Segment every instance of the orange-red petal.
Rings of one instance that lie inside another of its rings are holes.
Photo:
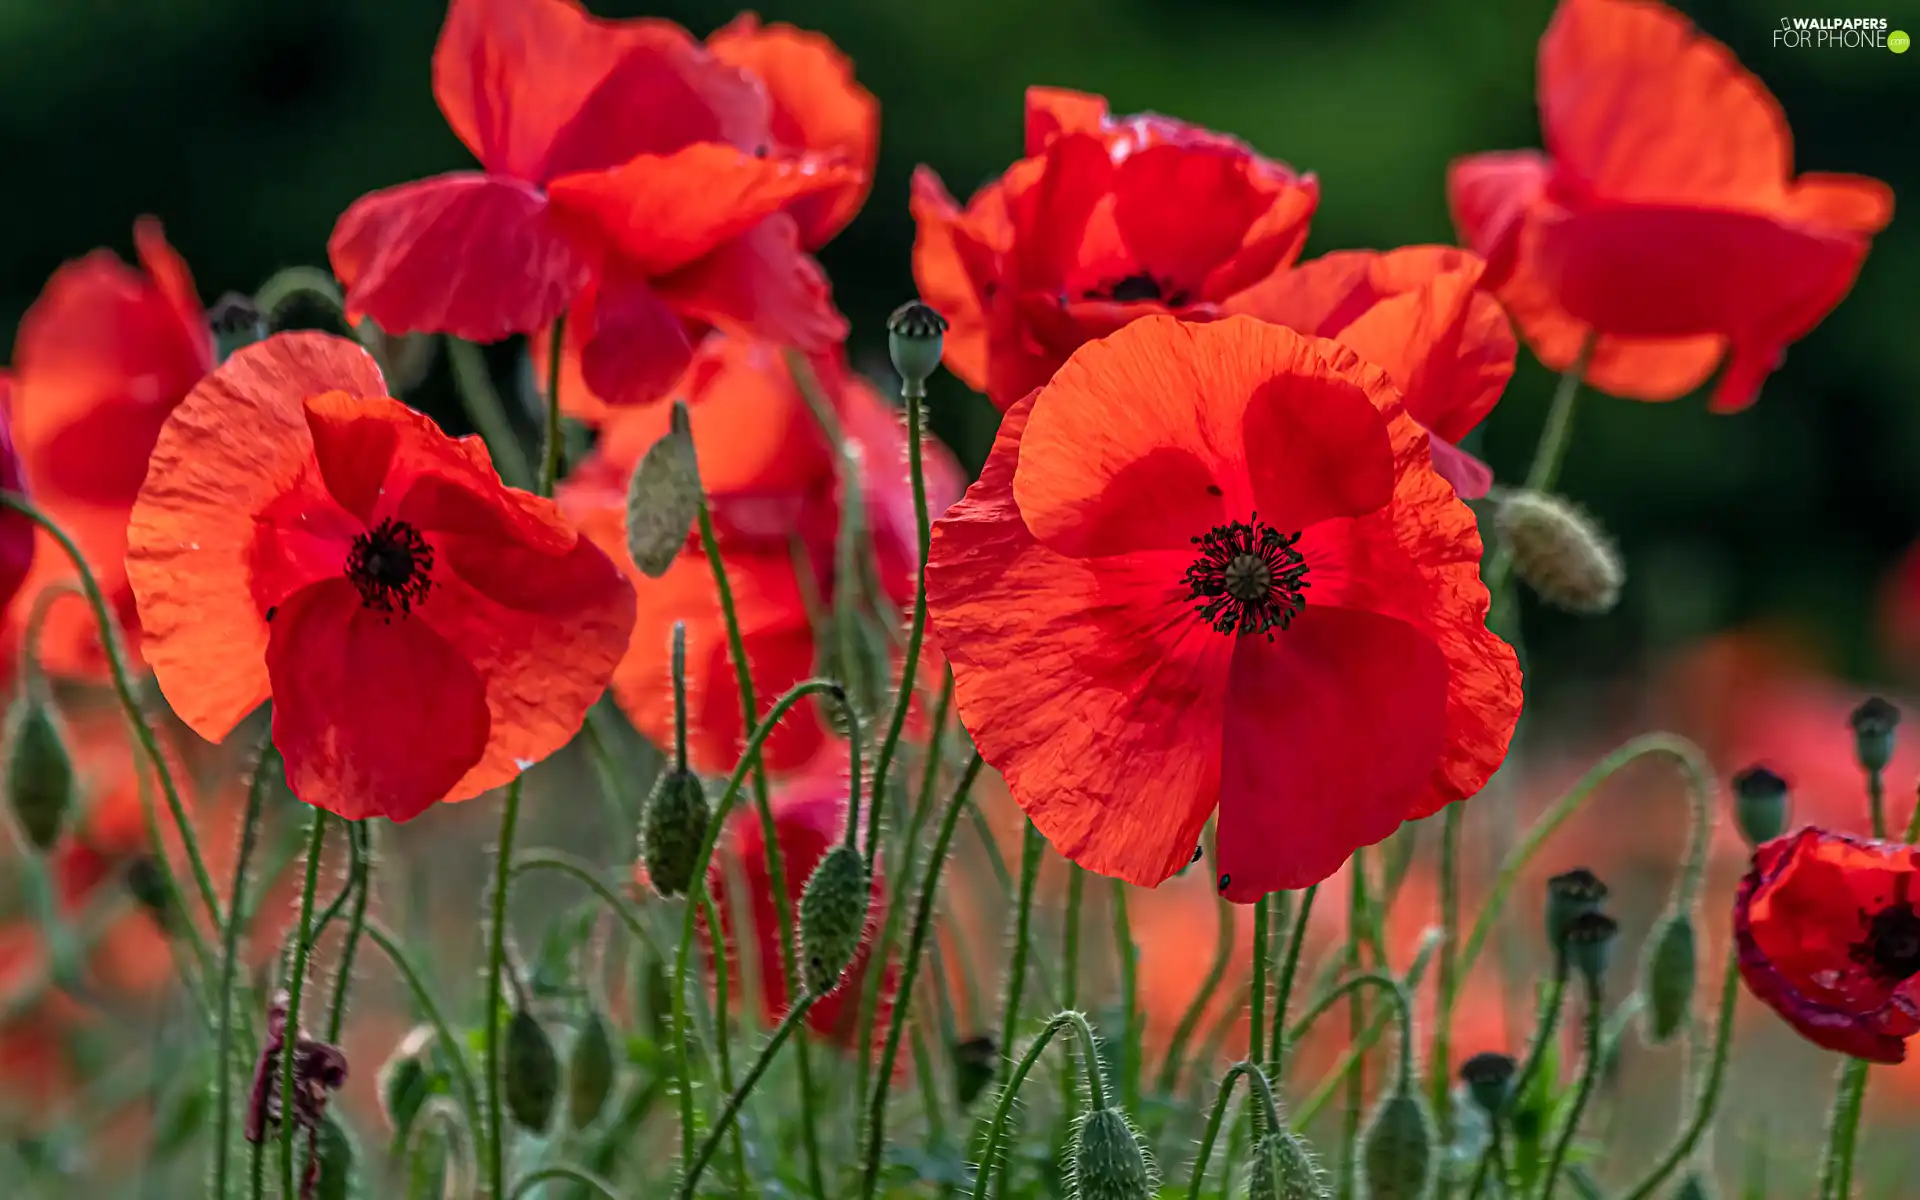
[[[730,332],[809,350],[822,350],[845,339],[848,324],[833,306],[825,273],[799,246],[797,224],[786,214],[776,214],[684,269],[654,280],[657,291],[685,317],[711,323]]]
[[[929,168],[917,167],[912,180],[911,211],[917,225],[912,267],[922,300],[936,309],[950,324],[943,343],[944,360],[949,369],[975,390],[986,390],[988,377],[989,333],[987,313],[991,292],[997,287],[998,255],[1011,241],[1012,232],[1002,189],[996,182],[980,192],[963,213],[939,179]]]

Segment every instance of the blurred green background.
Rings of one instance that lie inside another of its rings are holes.
[[[1020,153],[1022,88],[1041,82],[1104,92],[1118,111],[1158,110],[1243,136],[1264,152],[1320,174],[1324,196],[1307,252],[1452,240],[1442,183],[1447,162],[1470,151],[1538,145],[1532,73],[1534,45],[1552,10],[1546,0],[1366,0],[1334,6],[1259,0],[977,0],[949,4],[812,0],[768,6],[762,15],[823,30],[848,51],[883,106],[883,151],[872,199],[856,223],[821,255],[855,329],[855,359],[880,362],[883,314],[912,291],[907,179],[915,163],[931,163],[962,197]],[[444,10],[438,0],[8,0],[0,6],[0,157],[9,175],[0,263],[0,316],[10,328],[58,262],[101,244],[128,250],[133,216],[156,213],[193,267],[204,299],[254,286],[282,265],[320,262],[335,215],[364,191],[471,163],[433,106],[427,60]],[[1884,575],[1920,530],[1919,302],[1909,282],[1920,270],[1920,236],[1903,213],[1877,241],[1854,293],[1816,333],[1796,346],[1753,410],[1735,417],[1708,416],[1700,396],[1661,406],[1590,397],[1563,483],[1618,534],[1633,570],[1625,604],[1598,623],[1540,615],[1529,622],[1536,649],[1554,654],[1553,687],[1562,689],[1725,625],[1769,615],[1813,630],[1835,665],[1864,680],[1889,674],[1877,653],[1876,604]],[[1905,202],[1920,171],[1912,119],[1920,109],[1920,54],[1772,47],[1780,15],[1857,14],[1834,0],[1792,0],[1789,7],[1715,0],[1679,6],[1726,43],[1779,95],[1794,125],[1800,169],[1859,171],[1887,179]],[[1504,477],[1523,472],[1551,382],[1523,353],[1523,368],[1486,431],[1483,448]],[[703,36],[735,13],[729,0],[596,0],[600,14],[671,16]],[[956,390],[945,397],[936,423],[971,465],[985,452],[992,412]],[[1920,2],[1876,3],[1897,28],[1920,29]],[[459,424],[432,382],[421,402]]]

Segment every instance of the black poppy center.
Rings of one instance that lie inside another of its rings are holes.
[[[1085,299],[1129,303],[1153,301],[1163,302],[1175,308],[1184,306],[1190,298],[1185,290],[1177,288],[1169,281],[1162,281],[1147,271],[1141,271],[1091,287],[1084,294]]]
[[[1224,524],[1191,539],[1200,551],[1183,578],[1198,615],[1221,634],[1265,634],[1271,642],[1274,628],[1284,631],[1305,607],[1307,564],[1297,548],[1300,532],[1283,534],[1254,515],[1250,522]]]
[[[1910,902],[1902,901],[1873,914],[1868,920],[1866,939],[1852,947],[1852,957],[1870,969],[1876,977],[1892,982],[1900,982],[1920,974],[1920,915]]]
[[[429,591],[434,560],[433,548],[415,527],[406,522],[388,518],[353,540],[345,565],[345,574],[359,592],[365,607],[378,612],[408,614],[413,606],[424,601]]]

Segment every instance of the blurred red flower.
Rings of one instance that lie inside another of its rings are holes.
[[[815,673],[819,657],[810,603],[829,606],[836,596],[834,545],[839,519],[836,458],[777,346],[714,334],[700,346],[693,365],[675,390],[687,400],[702,483],[708,495],[760,704]],[[676,620],[687,623],[690,760],[699,771],[730,769],[746,734],[718,595],[697,532],[663,578],[650,580],[634,569],[624,541],[627,480],[647,449],[667,432],[671,410],[663,405],[621,410],[603,429],[598,448],[561,487],[560,502],[580,529],[626,569],[638,597],[639,613],[628,650],[613,678],[614,695],[637,728],[664,746],[674,731],[668,631]],[[808,361],[860,467],[864,510],[882,591],[893,606],[912,603],[917,553],[905,434],[893,405],[833,353],[811,356]],[[824,734],[810,707],[791,714],[776,728],[764,756],[776,770],[805,763],[818,749]],[[937,513],[963,490],[959,468],[945,448],[930,439],[923,454],[930,505]]]
[[[1201,319],[1297,258],[1319,195],[1315,178],[1263,157],[1231,137],[1158,115],[1111,116],[1102,97],[1049,88],[1029,88],[1026,101],[1026,157],[977,192],[962,211],[930,168],[921,167],[914,176],[912,210],[918,226],[913,268],[922,297],[951,322],[945,341],[947,366],[1004,410],[1044,383],[1080,344],[1112,332],[1142,314],[1170,313]]]
[[[1152,887],[1187,865],[1207,818],[1219,808],[1218,887],[1235,903],[1327,878],[1355,850],[1478,790],[1503,760],[1519,710],[1520,676],[1512,649],[1485,629],[1487,595],[1477,576],[1481,547],[1471,513],[1429,465],[1427,442],[1384,373],[1340,346],[1241,316],[1206,325],[1148,316],[1077,352],[1050,382],[1007,414],[981,478],[936,527],[926,578],[932,622],[955,673],[957,709],[983,754],[1057,851],[1086,868]]]
[[[124,570],[128,515],[146,473],[148,459],[162,421],[213,365],[214,345],[187,266],[166,242],[158,221],[145,217],[135,224],[138,270],[103,248],[60,267],[23,318],[16,338],[10,411],[14,442],[33,502],[74,539],[139,654],[139,624]],[[54,674],[105,679],[106,663],[94,617],[82,599],[71,597],[56,601],[39,639],[39,662]],[[8,616],[16,635],[40,592],[77,581],[68,556],[49,536],[40,533],[35,558]],[[17,562],[11,549],[0,556],[10,571]]]
[[[1905,1039],[1920,1031],[1920,914],[1915,910],[1916,877],[1920,877],[1920,851],[1909,845],[1871,841],[1810,827],[1760,846],[1735,900],[1734,925],[1741,974],[1749,989],[1805,1037],[1825,1048],[1873,1062],[1898,1063],[1905,1059]]]
[[[1547,150],[1479,154],[1454,162],[1449,175],[1450,202],[1461,237],[1491,262],[1488,279],[1540,359],[1555,370],[1569,369],[1590,329],[1599,335],[1584,378],[1599,389],[1639,400],[1667,400],[1694,390],[1726,359],[1712,407],[1727,412],[1749,405],[1789,344],[1808,333],[1849,290],[1875,233],[1891,218],[1892,192],[1880,181],[1853,175],[1792,172],[1791,132],[1776,99],[1727,50],[1670,8],[1643,0],[1563,0],[1539,47],[1538,94]]]
[[[449,439],[428,419],[389,398],[373,359],[351,340],[292,332],[241,350],[190,394],[163,426],[131,523],[128,568],[149,634],[149,658],[172,708],[199,735],[217,741],[271,694],[275,737],[296,796],[343,817],[413,819],[436,801],[466,799],[507,781],[569,740],[605,687],[632,627],[633,596],[608,558],[566,524],[553,503],[501,485],[478,438]]]
[[[1478,287],[1486,264],[1475,255],[1449,247],[1410,246],[1383,253],[1368,251],[1336,252],[1275,275],[1230,299],[1223,308],[1338,341],[1385,370],[1402,393],[1407,413],[1430,432],[1434,467],[1464,498],[1484,497],[1493,481],[1488,466],[1456,446],[1491,411],[1512,375],[1518,346],[1498,301]]]
[[[433,86],[441,111],[484,170],[455,172],[369,194],[345,211],[328,249],[353,314],[370,316],[387,332],[444,332],[481,342],[545,330],[565,312],[568,341],[594,394],[616,405],[654,400],[681,374],[700,332],[713,324],[816,350],[845,333],[818,266],[804,253],[801,226],[788,207],[812,197],[828,207],[799,209],[811,235],[825,237],[848,199],[866,188],[872,149],[817,117],[863,101],[837,54],[790,31],[739,26],[712,51],[670,21],[595,19],[573,0],[453,0],[434,55]],[[767,85],[724,59],[756,60],[780,71],[779,84]],[[783,129],[810,141],[793,146],[776,135]]]

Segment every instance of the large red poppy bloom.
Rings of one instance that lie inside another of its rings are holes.
[[[137,270],[104,248],[61,266],[21,321],[14,352],[11,416],[15,444],[33,500],[78,546],[138,652],[138,621],[124,567],[128,513],[141,486],[155,439],[168,414],[213,365],[213,342],[187,266],[167,243],[158,222],[146,217],[136,224]],[[55,602],[38,645],[41,665],[55,674],[104,678],[106,665],[93,614],[77,595]],[[76,582],[69,557],[44,533],[9,617],[16,631],[41,591]]]
[[[1291,263],[1299,253],[1319,197],[1316,179],[1258,155],[1236,139],[1155,114],[1113,118],[1102,97],[1048,88],[1027,90],[1026,157],[976,193],[962,211],[933,172],[922,166],[914,176],[912,210],[918,225],[913,267],[921,295],[951,322],[944,347],[948,367],[1004,410],[1045,382],[1078,346],[1149,313],[1210,316],[1237,294]]]
[[[1481,546],[1471,513],[1430,466],[1427,440],[1384,373],[1342,346],[1242,316],[1204,325],[1151,316],[1076,352],[1050,383],[1008,413],[980,479],[937,525],[926,575],[931,618],[955,674],[957,708],[985,759],[1002,772],[1016,801],[1062,854],[1089,869],[1151,887],[1183,868],[1217,807],[1220,890],[1236,903],[1325,879],[1355,850],[1478,790],[1504,758],[1521,702],[1515,653],[1484,627],[1489,597],[1478,576]]]
[[[640,402],[660,397],[685,367],[701,330],[715,324],[810,348],[832,344],[846,331],[817,265],[803,253],[800,226],[786,208],[812,196],[834,205],[866,187],[867,167],[837,139],[825,155],[779,140],[766,87],[667,21],[599,21],[572,0],[453,0],[433,58],[433,87],[443,114],[484,170],[452,173],[369,194],[347,209],[333,232],[328,251],[353,313],[368,315],[389,332],[445,332],[481,342],[544,329],[568,312],[568,336],[594,393],[611,404]],[[785,35],[742,30],[729,42],[728,56],[765,59],[797,73],[781,79],[782,112],[798,111],[801,96],[832,105],[850,82],[832,74],[835,60],[755,44]],[[812,235],[821,237],[838,214],[802,209]]]
[[[605,687],[632,627],[633,595],[607,556],[568,526],[553,503],[501,485],[478,438],[449,439],[427,418],[390,399],[373,360],[351,340],[294,332],[243,349],[193,390],[163,426],[129,528],[128,570],[148,633],[149,660],[173,709],[199,735],[218,741],[262,701],[272,697],[274,734],[296,796],[343,817],[412,819],[436,801],[466,799],[509,780],[568,741]]]
[[[819,651],[810,604],[830,605],[835,598],[834,542],[839,520],[837,463],[778,346],[715,335],[704,343],[676,391],[687,399],[701,479],[712,509],[758,698],[764,703],[817,671]],[[637,595],[639,612],[630,646],[613,678],[614,695],[636,727],[664,746],[674,730],[668,631],[676,620],[687,625],[689,756],[697,770],[729,770],[745,737],[741,704],[717,592],[697,533],[661,579],[648,579],[633,566],[624,541],[626,481],[646,450],[669,429],[666,405],[623,410],[603,428],[599,446],[561,488],[560,501],[579,528],[626,569]],[[832,353],[809,360],[860,466],[864,508],[881,590],[895,606],[911,603],[917,562],[916,527],[907,468],[907,444],[895,407]],[[787,716],[771,735],[764,756],[776,769],[803,764],[817,751],[825,734],[808,707]],[[930,505],[942,509],[962,492],[960,469],[945,448],[930,439],[923,449]]]
[[[1750,990],[1810,1041],[1826,1048],[1874,1062],[1897,1063],[1905,1060],[1905,1041],[1920,1029],[1920,850],[1905,844],[1870,841],[1810,827],[1759,846],[1735,899],[1734,928],[1741,974]]]
[[[1412,246],[1386,252],[1340,251],[1276,274],[1228,301],[1225,308],[1340,342],[1385,371],[1402,394],[1406,412],[1430,432],[1434,467],[1465,498],[1484,497],[1493,481],[1489,467],[1456,445],[1490,413],[1512,375],[1518,347],[1499,302],[1479,287],[1486,264],[1476,256],[1450,247]]]
[[[1776,100],[1725,46],[1701,33],[1676,11],[1647,0],[1563,0],[1539,47],[1538,94],[1547,152],[1490,152],[1458,160],[1449,173],[1449,196],[1460,236],[1493,264],[1488,278],[1540,359],[1558,371],[1570,368],[1590,330],[1600,334],[1585,375],[1595,387],[1628,398],[1665,401],[1695,389],[1725,360],[1712,407],[1729,412],[1749,405],[1789,344],[1808,333],[1849,291],[1874,234],[1890,220],[1893,195],[1882,182],[1860,176],[1793,172],[1790,128]]]

